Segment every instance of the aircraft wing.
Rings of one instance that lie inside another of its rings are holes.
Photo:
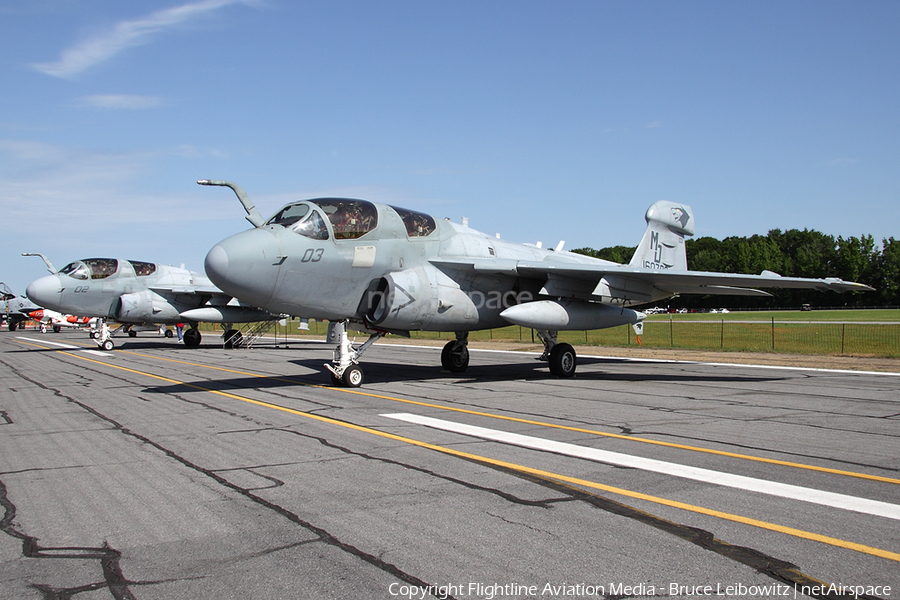
[[[432,261],[435,266],[483,274],[510,275],[542,282],[546,294],[589,299],[603,296],[627,299],[634,302],[651,302],[657,291],[672,294],[699,294],[769,296],[758,288],[778,288],[828,290],[839,292],[856,291],[874,291],[870,286],[837,278],[816,279],[812,278],[784,277],[768,271],[755,275],[692,271],[645,269],[611,263],[591,264],[572,262],[521,261],[472,258],[444,258]]]
[[[201,295],[211,296],[230,299],[232,297],[213,286],[174,285],[172,284],[154,284],[147,287],[154,292],[165,292],[178,294]]]

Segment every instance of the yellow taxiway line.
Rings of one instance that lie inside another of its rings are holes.
[[[656,440],[558,424],[503,415],[400,398],[353,389],[306,383],[267,375],[189,362],[177,359],[153,356],[135,352],[119,350],[137,356],[226,372],[240,375],[293,383],[300,386],[331,389],[347,393],[430,408],[548,428],[556,429],[665,447],[781,466],[900,485],[900,479],[775,459]]]
[[[457,450],[434,444],[327,417],[196,385],[106,362],[64,351],[60,353],[74,358],[158,380],[195,389],[262,407],[276,410],[330,424],[431,450],[453,456],[518,472],[580,486],[713,517],[830,545],[894,561],[900,563],[900,553],[893,552],[828,536],[738,515],[607,485],[600,483]],[[379,398],[394,398],[352,390],[343,390]],[[218,370],[240,373],[236,371],[214,367]]]

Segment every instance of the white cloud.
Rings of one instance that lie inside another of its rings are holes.
[[[109,94],[105,95],[94,95],[82,97],[78,105],[86,108],[115,109],[143,109],[154,108],[167,105],[168,101],[162,98],[153,96],[127,95],[125,94]]]
[[[150,42],[156,34],[229,5],[236,4],[255,4],[250,0],[204,0],[154,12],[142,18],[118,22],[111,30],[86,40],[62,52],[59,61],[32,65],[35,69],[48,75],[63,78],[72,77],[93,66],[109,59],[126,49]]]
[[[148,190],[161,165],[171,156],[183,156],[182,148],[166,148],[154,151],[137,149],[121,152],[104,152],[25,140],[0,140],[0,178],[5,182],[0,191],[0,204],[14,223],[40,216],[43,227],[51,231],[82,221],[86,215],[96,218],[100,216],[106,225],[119,225],[137,222],[154,222],[167,220],[175,213],[193,219],[209,218],[205,208],[192,205],[185,209],[185,198],[191,190],[187,181],[184,195],[154,193]]]

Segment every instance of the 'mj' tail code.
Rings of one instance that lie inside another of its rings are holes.
[[[655,269],[687,270],[687,264],[684,237],[694,235],[693,212],[690,206],[662,200],[654,203],[647,211],[645,218],[648,224],[647,229],[630,263],[631,267]]]

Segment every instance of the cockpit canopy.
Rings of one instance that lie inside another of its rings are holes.
[[[373,231],[378,226],[378,211],[373,203],[363,200],[341,199],[317,199],[289,204],[284,207],[266,222],[266,225],[280,225],[312,239],[321,240],[329,240],[329,233],[320,212],[325,215],[330,223],[335,239],[357,239]],[[408,237],[420,237],[430,235],[436,228],[435,220],[429,215],[397,207],[391,206],[404,223]]]
[[[355,239],[361,237],[376,228],[378,221],[378,215],[375,206],[370,202],[362,200],[338,199],[316,199],[287,205],[267,221],[266,225],[280,225],[312,239],[325,240],[329,238],[329,233],[320,212],[324,213],[330,222],[336,239]]]
[[[156,264],[146,262],[129,260],[128,262],[130,263],[138,277],[149,276],[156,272],[157,269]]]
[[[390,207],[397,212],[406,227],[407,233],[409,237],[417,237],[428,236],[435,230],[436,226],[434,218],[429,215],[422,213],[394,206]]]
[[[78,279],[84,280],[91,279],[105,279],[116,273],[118,269],[118,262],[116,259],[94,258],[73,262],[65,266],[59,273]]]

